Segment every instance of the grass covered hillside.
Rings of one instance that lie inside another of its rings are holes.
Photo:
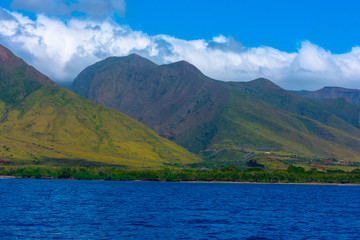
[[[111,109],[82,98],[69,90],[59,87],[50,80],[18,58],[5,48],[0,45],[0,69],[1,75],[0,82],[2,89],[0,100],[0,160],[4,163],[28,163],[60,165],[64,164],[69,165],[83,164],[92,165],[110,165],[140,167],[151,167],[172,164],[185,164],[199,161],[198,157],[172,142],[159,136],[147,127],[127,116]]]
[[[224,82],[223,84],[241,92],[248,96],[252,96],[268,103],[269,104],[288,112],[293,113],[316,120],[326,125],[351,133],[356,133],[360,126],[360,106],[352,103],[343,98],[333,99],[327,99],[317,100],[304,98],[290,91],[281,88],[269,80],[262,78],[247,82]]]
[[[208,159],[220,160],[226,162],[245,161],[254,153],[289,155],[300,155],[308,157],[333,158],[345,161],[360,161],[360,130],[357,125],[358,119],[354,113],[351,119],[345,117],[345,110],[337,111],[335,108],[311,99],[305,99],[294,93],[285,90],[265,79],[261,79],[245,83],[229,83],[213,80],[203,74],[195,67],[189,63],[183,61],[165,65],[157,65],[137,55],[131,55],[127,57],[109,58],[90,66],[81,72],[73,82],[72,89],[81,95],[99,103],[103,104],[132,116],[150,127],[162,136],[172,140],[193,152],[204,156]],[[343,109],[354,109],[358,107],[352,104]]]
[[[339,120],[353,132],[346,132],[324,124],[314,119],[285,111],[255,98],[234,90],[223,111],[208,125],[215,126],[213,136],[208,144],[208,148],[214,149],[233,148],[240,148],[249,151],[276,152],[299,154],[310,157],[315,156],[329,158],[334,158],[349,161],[360,161],[360,130],[346,123],[345,121]]]

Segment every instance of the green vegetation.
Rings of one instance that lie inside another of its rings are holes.
[[[19,164],[38,164],[61,165],[56,162],[67,162],[68,165],[73,166],[82,162],[90,162],[97,166],[105,166],[158,167],[167,164],[188,164],[198,162],[200,158],[172,142],[159,136],[146,126],[123,114],[109,108],[85,99],[70,91],[60,87],[0,45],[0,57],[7,61],[0,61],[0,162]]]
[[[44,87],[29,95],[22,101],[20,106],[10,110],[0,129],[0,143],[6,144],[7,149],[0,149],[0,156],[13,162],[23,162],[42,161],[47,158],[58,159],[81,159],[109,164],[125,165],[134,167],[151,166],[159,166],[165,163],[192,163],[201,160],[194,155],[172,142],[162,138],[140,123],[120,113],[82,98],[68,90],[58,87]]]
[[[0,168],[0,175],[13,176],[27,178],[73,179],[88,180],[124,180],[169,181],[214,181],[237,182],[281,183],[337,183],[346,184],[344,183],[360,184],[360,168],[347,172],[340,170],[334,170],[320,171],[313,169],[307,171],[303,168],[299,167],[290,167],[286,169],[270,171],[265,171],[260,168],[250,168],[246,170],[240,170],[234,166],[229,166],[216,170],[174,169],[176,168],[164,168],[156,170],[152,169],[133,169],[84,167],[60,167],[56,168],[29,166],[25,167],[13,166],[4,166]]]
[[[300,154],[308,157],[317,156],[327,158],[335,158],[347,161],[360,161],[360,130],[341,120],[338,121],[338,129],[333,126],[329,126],[316,120],[295,113],[291,113],[273,106],[266,102],[233,90],[228,102],[223,111],[214,120],[213,125],[217,125],[217,134],[212,138],[208,147],[217,149],[233,147],[247,149],[251,151],[261,150],[262,151],[278,151],[287,152],[287,154]],[[341,126],[348,126],[349,130],[340,129]]]

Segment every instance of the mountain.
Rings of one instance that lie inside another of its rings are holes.
[[[84,97],[105,105],[122,112],[142,122],[153,129],[162,136],[172,140],[193,152],[204,155],[210,158],[242,159],[247,151],[272,151],[340,159],[350,161],[360,161],[360,131],[356,124],[350,124],[353,120],[343,118],[334,113],[335,109],[325,109],[314,100],[303,98],[294,93],[284,90],[267,79],[259,79],[246,83],[228,83],[214,80],[204,75],[194,66],[184,61],[163,65],[157,65],[140,56],[134,54],[126,57],[113,57],[106,59],[84,69],[73,82],[72,90]],[[243,154],[235,154],[232,150],[241,150]],[[227,151],[224,157],[223,150]]]
[[[165,164],[186,164],[200,161],[198,157],[172,142],[159,136],[147,127],[124,114],[85,99],[67,89],[60,87],[48,78],[16,56],[7,49],[0,45],[0,152],[1,162],[45,164],[68,164],[72,165],[81,164],[105,166],[109,165],[139,167],[163,166]]]
[[[207,126],[211,120],[215,118],[222,110],[228,96],[224,95],[221,91],[223,87],[218,83],[208,78],[192,65],[185,62],[180,62],[167,65],[159,66],[137,55],[134,54],[127,57],[117,58],[109,58],[85,69],[73,82],[72,90],[82,96],[94,101],[105,105],[122,112],[144,123],[152,128],[160,134],[172,140],[176,139],[196,152],[198,150],[204,148],[204,144],[201,139],[196,140],[195,137],[189,140],[189,136],[194,130],[194,126]],[[211,99],[216,97],[216,103]]]
[[[360,105],[360,90],[356,89],[351,89],[336,87],[325,87],[321,89],[316,91],[308,91],[304,90],[300,91],[293,91],[296,93],[301,96],[306,98],[317,99],[331,99],[344,98],[353,103],[354,104]]]
[[[32,92],[44,86],[56,86],[56,84],[47,77],[39,72],[34,68],[28,65],[22,60],[18,58],[11,52],[0,44],[0,87],[0,99],[6,103],[10,104],[15,103],[23,99]]]
[[[267,79],[261,78],[248,82],[223,82],[223,84],[231,87],[248,95],[253,96],[281,109],[291,113],[295,113],[318,121],[329,126],[349,132],[349,125],[343,122],[344,121],[359,129],[360,125],[360,106],[353,104],[345,99],[323,99],[317,100],[304,98],[293,92],[283,89]]]

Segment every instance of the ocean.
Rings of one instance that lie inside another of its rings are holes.
[[[157,239],[316,239],[360,239],[360,186],[340,185],[259,184],[159,182],[143,182],[56,180],[18,179],[0,179],[0,239]]]

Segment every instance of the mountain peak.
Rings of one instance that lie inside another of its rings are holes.
[[[4,62],[8,62],[18,58],[11,52],[11,51],[2,45],[0,43],[0,63]]]
[[[176,62],[164,65],[163,66],[174,69],[178,70],[187,71],[185,72],[190,72],[203,75],[203,74],[197,67],[190,63],[184,60],[181,60]]]
[[[271,80],[264,78],[258,78],[256,79],[255,79],[251,81],[250,82],[258,84],[264,84],[262,83],[270,84],[274,84]]]
[[[306,98],[319,99],[335,99],[339,98],[344,97],[350,101],[354,104],[359,104],[360,106],[360,90],[358,89],[351,89],[339,87],[327,86],[315,91],[308,91],[304,90],[300,91],[295,91],[297,94],[301,96]]]
[[[0,100],[4,101],[7,103],[15,103],[21,100],[26,96],[31,93],[43,86],[57,86],[57,84],[31,66],[29,66],[26,62],[19,58],[8,49],[0,44],[0,72],[2,73],[0,79],[1,88],[0,91]]]
[[[194,65],[184,60],[182,60],[175,62],[167,65],[171,66],[176,66],[191,67],[196,68]]]
[[[149,60],[148,59],[141,56],[135,53],[131,53],[133,54],[130,54],[126,56],[121,57],[119,58],[128,59],[135,60],[146,61],[144,60],[151,61]]]
[[[110,57],[100,62],[101,63],[105,63],[106,65],[108,61],[113,62],[117,64],[120,63],[124,63],[130,66],[143,67],[147,67],[145,68],[151,67],[155,67],[158,65],[148,59],[141,56],[135,53],[133,53],[127,56],[117,57]]]
[[[135,53],[131,53],[133,54],[129,54],[128,57],[137,57],[144,58],[139,55]]]
[[[321,89],[317,91],[335,91],[350,92],[360,92],[360,90],[358,89],[352,89],[340,87],[334,86],[326,86]]]
[[[255,86],[261,88],[268,88],[277,89],[281,89],[281,87],[280,87],[270,80],[265,78],[259,78],[248,82],[249,85]]]

